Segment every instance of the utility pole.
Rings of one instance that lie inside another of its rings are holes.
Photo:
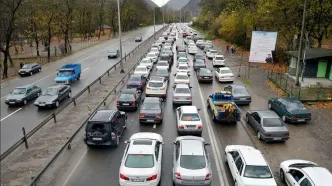
[[[117,0],[118,12],[118,21],[119,31],[119,35],[120,51],[120,63],[121,69],[120,73],[124,73],[123,65],[122,54],[122,47],[121,32],[121,25],[120,10],[120,3],[119,1],[121,0]]]
[[[302,55],[302,46],[304,31],[305,22],[306,14],[307,4],[308,0],[305,0],[304,4],[304,8],[302,22],[301,33],[299,47],[298,57],[296,67],[296,80],[295,85],[298,86],[300,85],[299,80],[300,66],[300,62],[301,60],[300,59]]]

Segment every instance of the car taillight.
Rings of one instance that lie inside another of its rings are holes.
[[[210,180],[211,178],[211,174],[209,173],[207,173],[205,179],[206,180]]]
[[[156,115],[157,120],[158,119],[161,119],[162,117],[162,116],[158,114],[159,115]]]
[[[203,79],[203,76],[198,77],[201,79]]]
[[[111,136],[114,137],[115,135],[114,131],[113,133],[112,131]]]
[[[152,176],[147,178],[146,181],[149,181],[157,179],[157,174],[156,174],[152,175]]]
[[[177,128],[184,129],[184,126],[183,125],[179,125],[179,127]]]
[[[144,114],[140,114],[139,117],[140,118],[144,118],[145,117]]]
[[[265,136],[271,136],[271,134],[270,133],[266,133]]]
[[[176,172],[175,175],[176,179],[177,179],[181,180],[181,176],[179,172]]]
[[[203,125],[198,125],[198,129],[202,129],[203,127]]]
[[[120,178],[124,180],[128,180],[130,179],[121,173],[120,174]]]
[[[193,98],[190,97],[186,98],[186,100],[193,100],[191,99]]]
[[[306,118],[311,118],[311,114],[307,114],[309,115],[306,115]]]
[[[143,84],[141,82],[137,84],[141,86]]]
[[[296,119],[296,117],[297,116],[293,115],[292,114],[291,119]]]
[[[134,105],[136,105],[136,100],[130,102]]]
[[[117,99],[116,104],[119,105],[119,101]]]
[[[289,136],[289,132],[287,132],[283,135],[288,136]]]

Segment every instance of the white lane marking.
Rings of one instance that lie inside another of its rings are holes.
[[[214,134],[208,113],[207,112],[207,106],[200,87],[198,83],[198,87],[201,100],[204,109],[202,109],[204,112],[206,122],[210,140],[211,142],[212,149],[215,159],[216,163],[217,173],[219,178],[220,184],[218,185],[223,186],[229,186],[229,184],[228,179],[226,174],[224,165],[220,154],[220,150],[219,150],[215,135]]]
[[[87,148],[82,155],[79,160],[75,165],[71,172],[70,172],[63,185],[67,185],[68,181],[69,181],[73,174],[76,170],[85,156],[87,152]]]
[[[1,122],[14,114],[20,111],[22,108],[20,108],[10,114],[6,116],[0,120]]]
[[[90,68],[87,68],[83,70],[82,73],[87,70]]]
[[[156,128],[156,124],[154,124],[153,126],[154,130]]]

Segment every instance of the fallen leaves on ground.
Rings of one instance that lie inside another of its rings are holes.
[[[307,106],[320,109],[332,109],[332,102],[316,102],[315,104],[309,105]]]
[[[266,80],[266,82],[273,91],[277,93],[277,95],[281,97],[285,97],[287,94],[281,89],[272,82],[268,80]]]

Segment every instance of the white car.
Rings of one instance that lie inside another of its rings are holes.
[[[161,50],[161,46],[160,45],[155,43],[154,45],[153,43],[151,48],[157,48],[159,52]]]
[[[151,60],[152,59],[147,58],[143,58],[139,64],[139,66],[145,66],[149,68],[150,69],[152,69],[153,63]]]
[[[225,57],[222,55],[215,55],[212,62],[213,67],[218,66],[225,66]]]
[[[235,181],[237,186],[248,186],[246,185],[255,186],[278,186],[273,176],[273,174],[269,166],[262,153],[258,150],[253,147],[249,146],[239,145],[228,145],[225,149],[225,154],[226,162],[228,165],[232,176],[234,181]]]
[[[178,84],[173,86],[174,89],[173,94],[173,105],[178,105],[187,104],[191,105],[192,103],[192,96],[191,87],[189,85],[185,84]]]
[[[163,47],[163,51],[168,50],[172,50],[172,46],[166,45]]]
[[[190,46],[188,49],[188,53],[191,54],[196,54],[198,52],[198,48],[195,46]]]
[[[185,57],[179,57],[177,61],[177,65],[183,64],[190,65],[188,63],[188,59]]]
[[[188,45],[188,49],[192,47],[196,47],[196,43],[195,45],[194,41],[190,40],[189,44]]]
[[[158,56],[154,53],[148,53],[146,56],[146,58],[150,59],[153,63],[156,63],[158,59]]]
[[[218,52],[216,51],[218,50],[213,49],[209,49],[206,54],[207,58],[210,59],[214,58],[215,54],[216,56]]]
[[[231,72],[230,68],[226,67],[220,67],[222,68],[218,68],[215,72],[215,76],[219,83],[220,82],[233,82],[234,80],[234,75],[232,71]]]
[[[150,69],[146,66],[137,66],[134,72],[134,74],[138,75],[142,75],[146,78],[149,77],[150,73]]]
[[[164,77],[152,76],[155,78],[151,78],[147,84],[146,87],[146,95],[147,97],[151,96],[156,97],[166,97],[167,92],[168,82]]]
[[[157,39],[163,43],[165,42],[165,38],[163,37],[159,37],[159,39]]]
[[[176,117],[178,134],[196,134],[201,135],[203,130],[203,126],[201,118],[198,112],[200,110],[195,106],[181,106],[176,109]]]
[[[186,64],[181,64],[177,66],[177,72],[189,73],[188,74],[190,73],[190,69],[188,65]]]
[[[170,36],[176,36],[176,32],[172,32],[171,31]]]
[[[145,132],[141,132],[132,135],[129,140],[125,142],[127,144],[121,163],[119,173],[119,182],[120,186],[156,186],[159,184],[161,177],[161,169],[163,149],[163,140],[162,136],[156,133]]]
[[[154,43],[160,47],[162,47],[162,42],[158,40]]]
[[[190,85],[190,80],[189,76],[191,76],[187,73],[180,72],[173,75],[175,75],[174,82],[174,84],[185,84]]]
[[[205,42],[203,41],[205,40],[197,40],[196,43],[197,46]]]
[[[323,167],[319,166],[315,163],[310,161],[305,160],[293,159],[294,160],[289,160],[283,161],[280,165],[280,180],[285,183],[289,186],[330,186],[332,182],[332,176],[331,172],[327,169]]]
[[[169,65],[168,61],[158,61],[158,62],[156,66],[156,70],[160,69],[161,68],[167,68],[165,69],[169,70]]]
[[[154,47],[152,47],[150,51],[150,53],[155,53],[157,57],[159,56],[160,52],[158,48]]]

